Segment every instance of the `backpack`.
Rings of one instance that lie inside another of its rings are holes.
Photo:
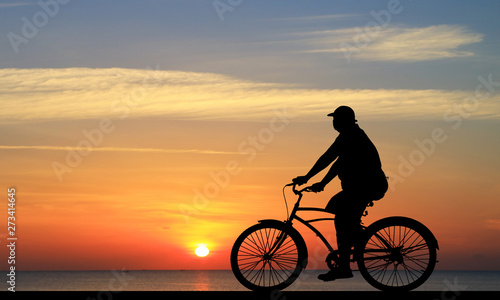
[[[383,198],[388,189],[388,178],[382,170],[380,170],[380,173],[375,176],[373,184],[371,187],[372,197],[373,197],[373,201],[377,201]]]

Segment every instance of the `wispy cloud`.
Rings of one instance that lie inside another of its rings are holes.
[[[116,147],[94,147],[90,149],[82,147],[73,147],[51,146],[43,146],[37,145],[33,146],[15,145],[0,145],[0,150],[39,150],[62,151],[74,150],[77,151],[87,151],[110,152],[135,152],[150,153],[154,153],[187,154],[223,154],[225,155],[230,154],[234,154],[241,155],[241,153],[237,152],[217,151],[213,150],[191,149],[172,149],[150,148],[138,148]]]
[[[330,14],[326,15],[322,15],[306,16],[297,17],[279,18],[275,18],[270,20],[273,21],[278,21],[299,22],[314,22],[316,23],[322,21],[344,20],[345,19],[359,17],[364,15],[361,14]]]
[[[486,227],[497,230],[500,230],[500,219],[488,219],[484,221],[486,222],[485,223]]]
[[[29,2],[12,2],[8,3],[0,3],[0,8],[18,7],[19,6],[37,5],[37,3]]]
[[[357,89],[339,89],[329,90],[296,88],[281,85],[246,81],[218,74],[171,71],[160,71],[125,69],[102,69],[71,68],[67,69],[0,69],[0,90],[2,107],[0,118],[1,122],[25,122],[41,120],[64,120],[110,118],[115,119],[154,116],[162,116],[174,119],[269,121],[277,109],[285,109],[303,121],[324,120],[320,117],[338,105],[350,105],[365,119],[395,118],[400,119],[442,118],[442,114],[456,103],[462,103],[465,98],[474,94],[470,91],[423,90]],[[500,118],[500,96],[493,94],[488,99],[482,100],[480,107],[474,114],[473,118]]]
[[[441,25],[422,28],[396,28],[389,30],[379,39],[367,47],[366,51],[361,53],[358,57],[369,60],[385,60],[408,61],[420,61],[431,60],[447,58],[473,56],[474,52],[459,50],[460,46],[481,42],[483,38],[482,34],[475,33],[467,31],[464,27],[458,26]]]
[[[390,61],[407,62],[424,61],[457,57],[465,57],[475,55],[472,51],[459,50],[460,47],[483,41],[483,35],[469,31],[465,27],[456,25],[438,25],[420,28],[410,28],[399,26],[384,28],[378,28],[374,27],[369,30],[357,27],[334,30],[303,33],[304,39],[309,40],[309,44],[313,49],[303,51],[312,53],[323,52],[342,53],[349,50],[353,58],[374,61]]]

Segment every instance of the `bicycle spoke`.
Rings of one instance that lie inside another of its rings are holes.
[[[262,235],[262,231],[259,231],[257,235],[256,233],[256,236],[259,241],[261,248],[262,246],[263,253],[266,253],[267,251],[266,242],[263,237]]]
[[[260,245],[260,240],[258,240],[258,236],[256,235],[254,236],[253,234],[249,236],[249,240],[252,241],[259,253],[264,253],[265,250],[263,249],[261,243]]]
[[[286,279],[282,277],[280,273],[279,274],[278,270],[276,270],[273,268],[275,271],[274,273],[277,281],[280,282],[285,281]],[[281,270],[284,271],[283,268],[282,270],[280,265],[277,266],[280,267]],[[278,276],[280,277],[278,280]]]
[[[425,268],[427,265],[427,261],[423,262],[421,262],[412,258],[408,257],[407,259],[409,260],[413,263],[421,268],[421,269],[425,269]]]
[[[259,265],[260,261],[255,262],[252,266],[253,267],[251,267],[243,272],[242,273],[243,276],[248,277],[246,274],[252,274],[252,273],[258,265]]]
[[[273,260],[276,264],[277,265],[282,269],[289,269],[293,268],[296,264],[296,260],[295,262],[287,262],[275,260]]]
[[[291,269],[285,268],[280,264],[281,263],[275,262],[277,267],[281,270],[281,273],[285,274],[288,279],[292,274],[293,272],[289,270]],[[280,277],[282,280],[283,281],[287,279],[283,278],[278,270],[276,270],[276,275]]]
[[[266,252],[269,251],[270,247],[270,233],[271,229],[266,228],[265,230],[264,228],[265,240],[265,246]]]
[[[415,246],[410,247],[406,247],[403,249],[402,250],[404,251],[403,254],[408,254],[416,251],[423,250],[428,250],[428,246],[426,242],[424,240],[423,243],[419,244],[418,244]]]
[[[377,281],[379,277],[380,279],[380,276],[382,276],[382,280],[384,279],[385,275],[386,272],[389,265],[389,263],[385,263],[387,264],[383,264],[385,265],[379,269],[374,269],[376,270],[372,273],[374,273],[373,275],[377,276]]]
[[[417,270],[410,270],[406,264],[404,263],[403,262],[403,266],[405,270],[405,275],[406,273],[408,282],[412,282],[416,280],[421,276],[423,272],[419,274],[416,275],[413,273]],[[411,279],[407,277],[410,275]]]
[[[242,253],[246,255],[253,256],[258,256],[262,254],[259,252],[254,251],[257,250],[254,248],[252,249],[248,247],[242,245],[241,248],[246,250],[239,251]]]
[[[261,253],[263,250],[255,239],[255,237],[253,236],[249,236],[247,240],[244,241],[244,244],[247,245],[248,248],[251,248],[250,251],[255,251]]]
[[[263,266],[263,267],[262,267],[254,273],[254,275],[250,278],[249,279],[250,282],[254,282],[254,278],[258,277],[257,278],[259,281],[260,283],[261,277],[262,276],[257,276],[262,272],[262,268],[264,267],[264,263]]]

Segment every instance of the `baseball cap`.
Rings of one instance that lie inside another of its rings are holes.
[[[355,114],[352,108],[351,108],[347,106],[339,106],[335,111],[327,115],[328,116],[330,116],[336,118],[348,120],[352,120],[355,122],[358,120],[355,120]]]

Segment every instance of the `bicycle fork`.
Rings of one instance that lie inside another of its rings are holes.
[[[269,250],[266,254],[265,252],[263,259],[266,260],[270,260],[275,254],[277,250],[281,247],[283,243],[286,239],[287,235],[285,231],[282,231],[278,236],[275,241],[273,245]]]

